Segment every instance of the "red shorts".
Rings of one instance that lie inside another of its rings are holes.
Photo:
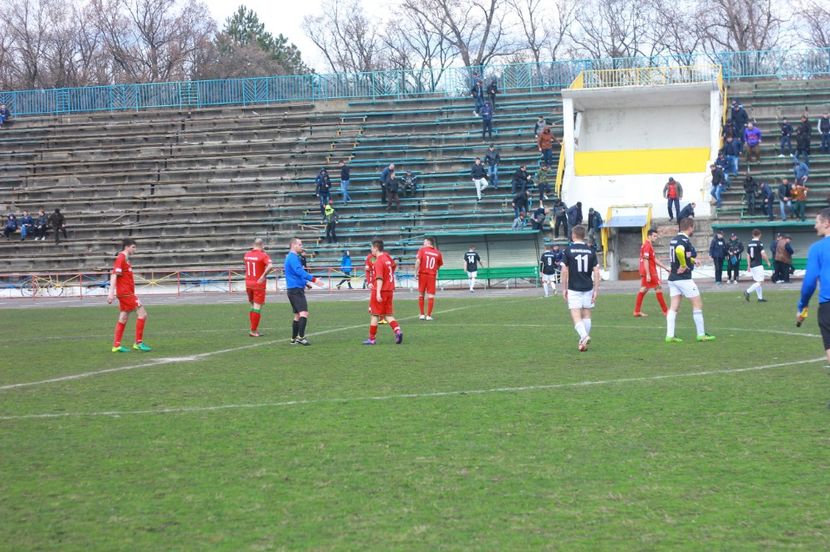
[[[418,289],[420,294],[426,293],[427,294],[434,295],[436,290],[436,275],[424,274],[419,274],[418,285]]]
[[[121,312],[131,312],[142,306],[140,301],[137,296],[133,294],[133,295],[118,296],[119,308]]]
[[[381,300],[377,301],[376,293],[372,291],[370,301],[370,310],[373,315],[379,316],[394,315],[393,300],[394,291],[385,291],[381,290]]]
[[[644,287],[648,289],[653,289],[660,286],[660,281],[658,275],[651,273],[651,283],[648,282],[645,276],[641,276],[641,287]]]
[[[259,304],[265,304],[266,292],[265,288],[261,289],[246,288],[247,296],[249,302]]]

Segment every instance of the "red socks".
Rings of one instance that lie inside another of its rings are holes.
[[[123,335],[126,325],[125,323],[117,322],[115,329],[113,347],[120,347]]]
[[[419,295],[418,304],[419,302],[420,315],[424,315],[424,297],[423,295]]]
[[[635,307],[634,312],[636,313],[640,313],[641,311],[643,301],[645,296],[645,292],[638,292],[636,299]]]
[[[378,326],[376,325],[370,325],[369,332],[369,338],[373,341],[376,337]]]
[[[400,332],[400,328],[399,323],[395,320],[389,323],[390,326],[393,330],[396,333]]]
[[[250,323],[250,328],[252,332],[256,332],[261,319],[261,315],[259,310],[251,309],[249,313]]]
[[[146,320],[145,318],[138,318],[136,321],[136,336],[135,343],[142,343],[143,339],[143,333]],[[122,331],[123,333],[123,328]]]
[[[434,306],[434,297],[430,297],[428,300],[428,311],[426,315],[431,316]]]
[[[668,312],[668,308],[663,295],[662,291],[657,291],[656,294],[657,299],[660,305],[664,315]]]

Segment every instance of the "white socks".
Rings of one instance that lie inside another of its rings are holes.
[[[763,295],[761,283],[757,282],[755,282],[747,289],[747,293],[750,294],[754,291],[755,291],[758,299],[762,299]]]
[[[549,296],[548,285],[548,283],[547,282],[543,282],[544,296],[547,297]]]
[[[574,327],[575,329],[579,335],[580,339],[583,339],[588,336],[588,332],[587,332],[583,320],[583,322],[576,323]]]
[[[667,327],[666,337],[670,338],[675,336],[675,328],[677,312],[670,309],[669,310],[666,315]]]
[[[590,318],[586,319],[583,319],[583,323],[586,333],[586,334],[590,335],[592,323]]]
[[[693,313],[693,319],[696,327],[697,335],[702,337],[705,333],[704,326],[704,320],[702,310],[694,310]]]
[[[472,291],[474,288],[476,280],[476,278],[471,278],[470,281],[470,285],[469,289]]]

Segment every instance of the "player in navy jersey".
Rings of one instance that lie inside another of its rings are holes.
[[[476,281],[478,265],[485,266],[476,250],[476,246],[471,245],[468,251],[464,255],[465,269],[469,279],[469,291],[473,293]]]
[[[753,283],[744,293],[744,297],[746,301],[750,301],[750,294],[755,290],[758,302],[767,302],[763,297],[762,284],[764,280],[764,263],[770,264],[768,256],[760,239],[762,233],[758,228],[752,231],[752,239],[747,245],[748,272],[752,277]]]
[[[540,267],[541,279],[545,297],[549,297],[549,286],[552,290],[555,296],[557,292],[556,287],[556,282],[557,274],[560,270],[561,256],[559,253],[554,251],[554,245],[549,245],[546,251],[541,255],[540,262]]]
[[[679,343],[683,340],[675,336],[675,329],[676,319],[682,298],[686,297],[691,301],[693,309],[693,318],[697,333],[697,342],[712,341],[716,338],[705,333],[704,320],[702,310],[702,299],[699,291],[691,276],[695,265],[696,252],[690,240],[694,232],[694,218],[688,217],[680,220],[679,226],[680,232],[670,241],[670,272],[668,280],[671,301],[669,309],[666,315],[667,329],[665,341],[669,343]]]
[[[576,225],[571,232],[572,244],[564,251],[564,261],[561,273],[563,290],[563,296],[568,305],[575,328],[579,336],[578,350],[582,352],[586,351],[591,340],[590,334],[591,326],[591,311],[594,307],[599,290],[600,276],[596,252],[585,243],[586,228],[581,225]]]

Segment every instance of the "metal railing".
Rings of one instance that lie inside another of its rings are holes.
[[[580,74],[584,88],[599,88],[637,86],[660,86],[674,84],[681,84],[715,82],[720,78],[721,72],[720,66],[706,64],[697,66],[677,66],[639,67],[615,69],[609,69],[587,70]]]
[[[487,82],[495,79],[501,91],[555,89],[569,86],[581,72],[643,68],[643,72],[619,74],[655,77],[654,67],[704,67],[713,64],[722,65],[725,80],[752,78],[806,79],[830,75],[830,48],[795,50],[771,50],[747,52],[725,52],[712,55],[692,54],[675,58],[666,56],[557,61],[440,69],[430,68],[380,71],[365,73],[315,74],[214,80],[148,83],[0,92],[0,102],[8,105],[14,116],[55,115],[103,111],[134,111],[165,108],[198,108],[229,105],[254,105],[287,102],[312,102],[322,100],[354,98],[402,98],[434,93],[455,96],[469,94],[473,77],[480,76]]]

